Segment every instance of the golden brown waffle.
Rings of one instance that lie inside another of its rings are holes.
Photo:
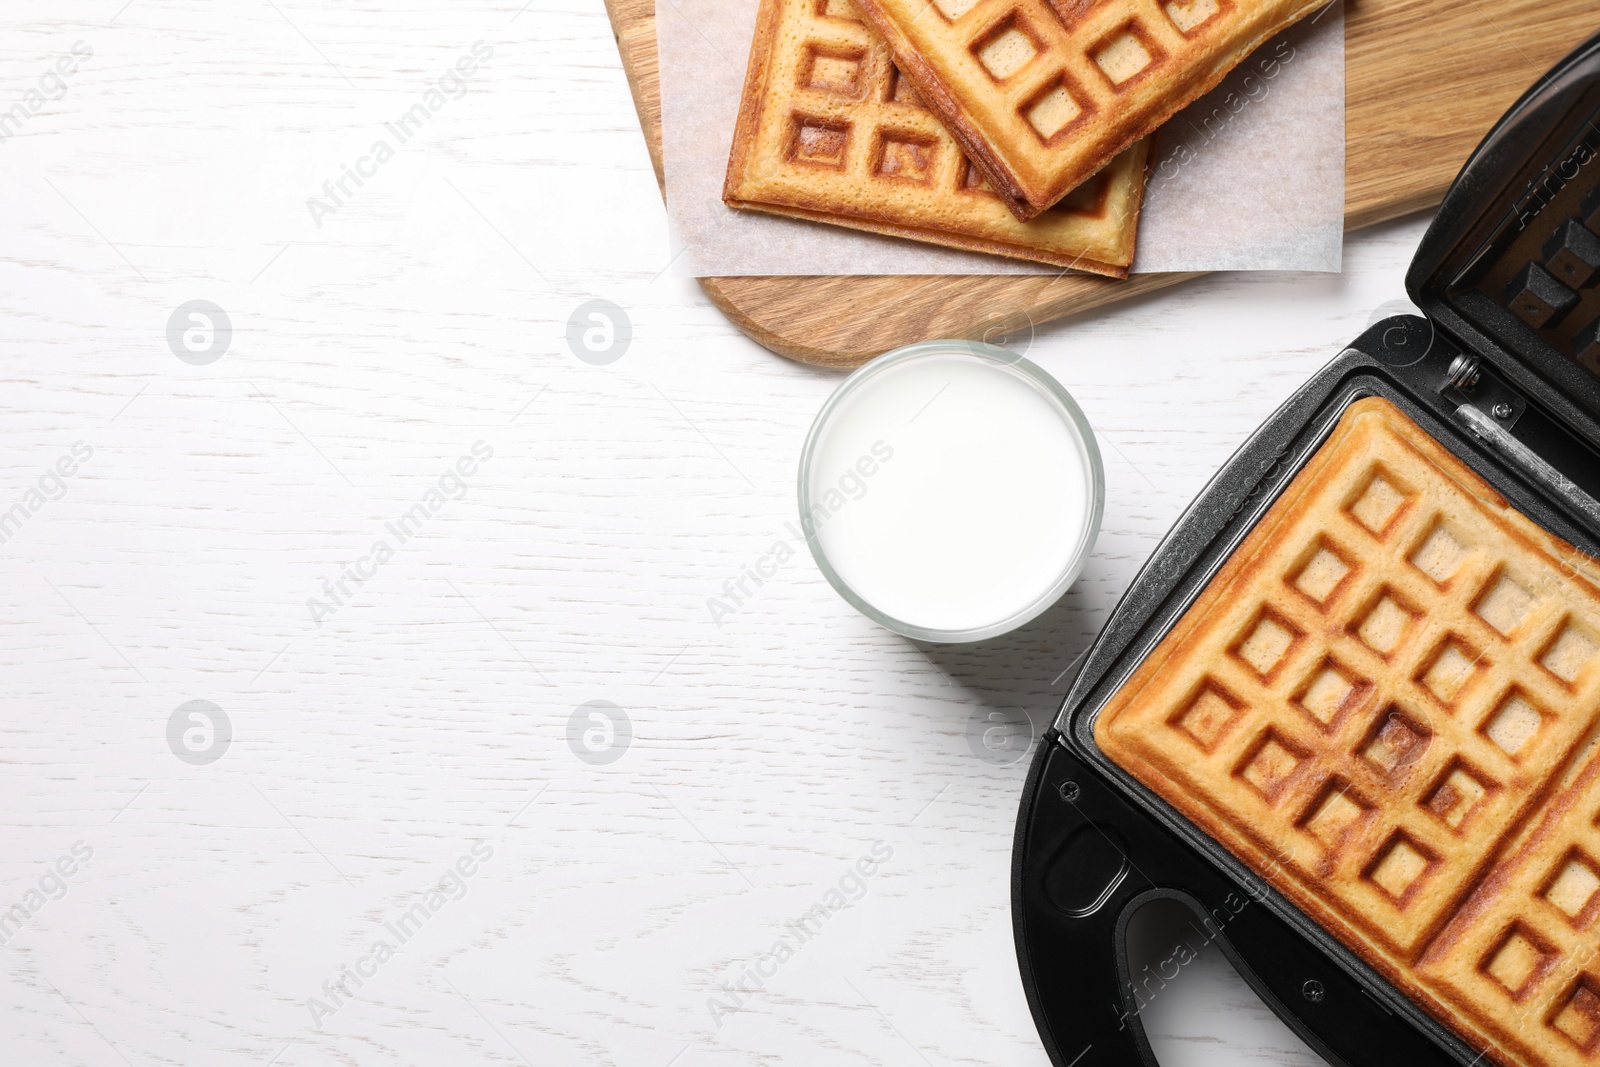
[[[1029,224],[1020,223],[965,159],[955,141],[900,77],[883,44],[872,35],[849,0],[762,0],[724,192],[724,201],[736,208],[809,219],[947,246],[1123,277],[1132,261],[1144,184],[1145,142],[1125,151],[1102,175],[1053,211]]]
[[[1600,1050],[1600,759],[1594,748],[1600,717],[1600,597],[1593,560],[1534,525],[1390,403],[1368,398],[1351,406],[1330,437],[1174,627],[1103,709],[1093,728],[1099,748],[1232,852],[1430,1012],[1501,1064],[1593,1065]]]
[[[859,0],[864,15],[888,44],[897,65],[1020,219],[1032,218],[1100,170],[1110,159],[1209,90],[1260,44],[1327,0]]]

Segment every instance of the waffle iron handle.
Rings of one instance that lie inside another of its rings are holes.
[[[1047,741],[1036,754],[1024,798],[1013,855],[1013,921],[1023,983],[1037,1027],[1054,1067],[1157,1067],[1132,1001],[1126,949],[1126,921],[1155,886],[1142,872],[1125,837],[1105,808],[1109,795],[1060,746]]]
[[[1214,941],[1263,1001],[1295,1032],[1330,1063],[1352,1067],[1403,1061],[1409,1067],[1449,1067],[1460,1061],[1380,1003],[1327,954],[1258,899],[1262,890],[1232,881],[1117,792],[1052,736],[1036,754],[1019,821],[1013,876],[1013,914],[1019,961],[1034,1018],[1055,1067],[1158,1067],[1140,1016],[1166,982],[1180,980],[1181,962],[1170,960],[1131,974],[1127,951],[1127,929],[1135,913],[1151,900],[1178,900],[1191,910],[1208,943]]]

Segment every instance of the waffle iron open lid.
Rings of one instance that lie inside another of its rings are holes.
[[[1139,1016],[1150,996],[1177,975],[1129,969],[1126,934],[1134,912],[1155,899],[1177,900],[1275,1013],[1332,1064],[1475,1067],[1487,1057],[1408,999],[1244,865],[1099,752],[1093,740],[1093,718],[1184,611],[1357,398],[1376,395],[1390,400],[1532,520],[1591,555],[1600,556],[1600,34],[1562,61],[1509,110],[1468,161],[1444,200],[1411,265],[1406,290],[1428,317],[1398,316],[1373,325],[1283,405],[1236,453],[1179,520],[1134,581],[1088,654],[1056,721],[1037,747],[1022,797],[1013,848],[1013,924],[1022,982],[1043,1043],[1056,1067],[1157,1064]]]
[[[1600,187],[1600,38],[1599,34],[1558,64],[1511,108],[1470,157],[1444,199],[1407,272],[1407,291],[1438,331],[1501,372],[1515,388],[1540,401],[1591,442],[1600,443]]]

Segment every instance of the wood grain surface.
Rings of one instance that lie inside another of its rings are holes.
[[[1600,26],[1593,0],[1500,0],[1493,5],[1459,0],[1350,0],[1347,7],[1347,228],[1356,229],[1435,205],[1474,146],[1510,104],[1559,58]],[[813,277],[732,277],[700,279],[709,298],[745,333],[777,353],[809,363],[848,369],[896,346],[937,336],[992,337],[1137,296],[1192,278],[1192,274],[1141,275],[1124,282],[1083,276]],[[661,124],[653,0],[605,0],[657,175],[661,176]]]
[[[1037,734],[1055,713],[1070,667],[1170,524],[1249,431],[1400,292],[1421,226],[1409,219],[1352,237],[1343,276],[1216,276],[1019,337],[1019,347],[1070,389],[1096,428],[1109,479],[1103,531],[1083,577],[1059,607],[1020,633],[976,647],[924,647],[877,630],[836,596],[791,534],[797,449],[839,376],[772,355],[745,337],[670,263],[663,208],[604,10],[596,0],[411,0],[383,5],[189,0],[15,0],[0,6],[0,110],[46,89],[0,157],[0,517],[20,502],[29,516],[0,543],[0,916],[28,914],[0,927],[0,1064],[33,1067],[779,1067],[1047,1067],[1018,980],[1009,915],[1009,845],[1027,761],[985,747],[990,730]],[[1149,1010],[1165,1067],[1315,1064],[1222,964],[1193,963]],[[709,1009],[880,840],[894,855],[731,1016]],[[225,310],[233,335],[215,362],[189,363],[167,329],[175,311],[199,299]],[[481,42],[493,53],[374,174],[370,150]],[[344,981],[465,856],[474,871],[375,974]],[[210,764],[180,759],[196,699],[227,714],[232,737]],[[601,366],[584,338],[597,299],[632,337]],[[350,167],[370,171],[330,217],[307,207]],[[420,504],[430,515],[375,571],[374,546]],[[60,89],[50,74],[79,41],[93,51]],[[632,726],[609,737],[588,715],[611,704]],[[785,560],[758,588],[742,576],[767,555]],[[1168,958],[1183,923],[1153,937],[1152,960]],[[736,595],[735,613],[714,618],[707,604]]]

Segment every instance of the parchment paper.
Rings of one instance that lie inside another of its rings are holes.
[[[1246,270],[1339,271],[1341,263],[1344,195],[1344,19],[1337,1],[1267,44],[1237,68],[1223,84],[1166,124],[1159,135],[1139,236],[1135,272]],[[661,71],[666,195],[675,253],[674,272],[683,276],[1058,273],[1057,268],[944,249],[822,224],[733,211],[720,198],[759,0],[657,0],[657,28]]]

